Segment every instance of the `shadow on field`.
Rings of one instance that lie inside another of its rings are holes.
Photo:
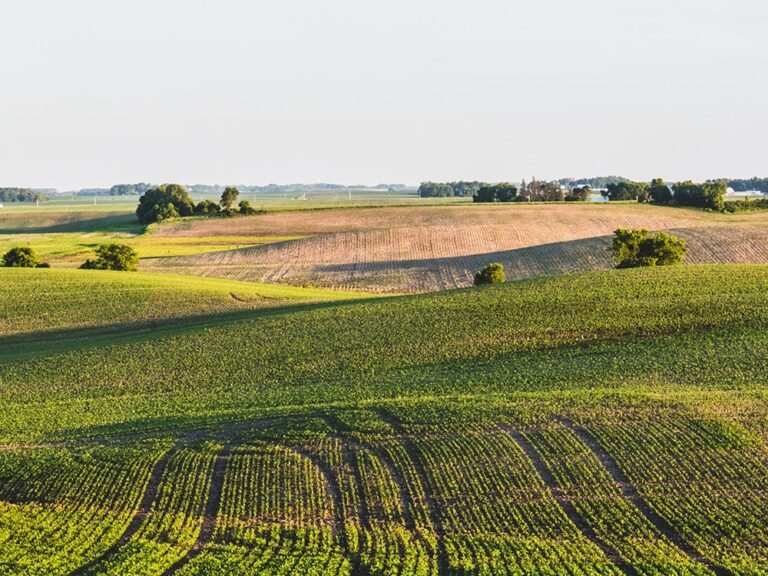
[[[510,250],[458,256],[407,260],[356,262],[337,264],[317,264],[312,270],[319,274],[337,275],[332,282],[356,283],[370,276],[376,277],[399,276],[410,286],[397,286],[397,277],[391,288],[402,290],[409,287],[418,291],[432,291],[471,286],[474,273],[493,261],[503,263],[507,281],[609,269],[613,268],[613,259],[610,251],[612,235],[560,242]],[[669,232],[686,240],[690,249],[685,263],[700,264],[727,264],[768,263],[768,227],[744,225],[740,226],[669,229]]]
[[[567,241],[517,249],[460,256],[404,260],[317,265],[314,269],[319,273],[356,275],[369,273],[380,274],[403,272],[408,274],[429,273],[435,275],[433,282],[441,284],[441,289],[471,285],[474,273],[489,263],[494,262],[503,263],[507,280],[519,280],[543,276],[559,275],[569,273],[608,269],[612,267],[612,261],[608,249],[610,245],[610,237],[598,237],[579,240]],[[445,286],[447,279],[454,279],[458,282],[448,282]]]
[[[4,215],[0,222],[0,234],[55,233],[80,232],[119,232],[142,233],[143,227],[137,222],[135,214],[129,213],[124,213],[94,216],[76,212],[70,213],[51,213],[29,214],[25,213]]]
[[[73,447],[96,444],[122,444],[147,440],[171,439],[175,440],[184,437],[188,443],[206,439],[211,440],[229,441],[248,432],[258,432],[262,435],[273,434],[284,434],[296,429],[299,420],[301,429],[306,428],[306,420],[317,416],[317,408],[293,406],[289,409],[273,408],[263,408],[252,414],[225,412],[203,416],[197,415],[182,416],[172,415],[136,419],[100,426],[89,426],[85,428],[67,428],[56,434],[63,444]]]
[[[141,322],[112,324],[103,326],[61,329],[0,336],[0,363],[25,359],[32,356],[51,355],[76,350],[109,346],[178,335],[206,328],[217,328],[231,323],[252,321],[281,315],[376,302],[382,302],[381,298],[366,299],[360,299],[313,303],[297,304],[258,309],[242,310]]]

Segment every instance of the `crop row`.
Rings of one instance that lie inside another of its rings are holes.
[[[631,413],[624,419],[606,418],[597,410],[580,424],[554,422],[518,430],[480,418],[476,423],[437,424],[429,410],[401,411],[403,419],[388,411],[349,411],[338,417],[297,419],[281,427],[255,428],[239,440],[230,433],[231,446],[187,440],[169,451],[166,442],[134,449],[109,447],[87,450],[54,447],[0,452],[2,497],[0,505],[0,574],[70,574],[134,574],[213,574],[225,567],[229,574],[360,573],[425,576],[467,572],[566,574],[582,575],[632,573],[645,576],[710,574],[718,566],[734,574],[756,574],[764,563],[768,539],[764,528],[766,460],[761,448],[735,425],[690,416]],[[149,493],[152,501],[139,507]]]
[[[640,429],[623,423],[593,424],[589,428],[634,481],[651,506],[703,554],[737,574],[753,574],[761,566],[768,565],[768,530],[765,523],[765,514],[768,509],[768,495],[765,491],[768,474],[765,455],[751,440],[727,424],[709,421],[692,422],[686,419],[670,418],[648,423]]]
[[[653,576],[663,574],[672,576],[692,574],[710,574],[706,568],[698,565],[664,536],[640,511],[630,499],[625,497],[616,481],[584,443],[572,432],[562,425],[551,429],[530,433],[525,435],[544,460],[564,498],[570,502],[576,514],[589,526],[595,537],[625,562],[634,566],[637,574]]]

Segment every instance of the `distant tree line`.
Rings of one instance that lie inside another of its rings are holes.
[[[44,193],[25,188],[0,188],[0,202],[28,202],[47,201],[49,197]]]
[[[162,184],[162,185],[149,189],[140,197],[136,213],[140,223],[145,225],[169,219],[195,215],[204,216],[216,216],[253,215],[261,212],[253,207],[248,201],[244,200],[239,202],[236,210],[234,206],[240,193],[236,187],[226,187],[222,193],[220,203],[216,203],[209,200],[203,200],[195,205],[186,187],[180,184]]]
[[[428,182],[421,183],[418,189],[419,197],[425,198],[434,197],[472,197],[484,186],[489,184],[477,181],[458,181],[446,183]]]
[[[109,190],[109,195],[113,196],[136,195],[141,195],[147,192],[152,187],[151,184],[145,183],[138,183],[134,184],[120,184],[112,186]]]
[[[768,194],[768,178],[759,178],[755,177],[750,179],[726,179],[725,181],[728,187],[732,188],[735,192],[758,191],[764,194]]]
[[[649,202],[654,204],[695,207],[712,210],[721,211],[725,210],[725,196],[727,192],[727,185],[725,181],[710,181],[699,184],[689,181],[679,182],[671,186],[665,183],[663,179],[653,179],[651,183],[627,181],[608,185],[602,193],[609,201],[628,201]]]
[[[442,183],[434,182],[423,182],[419,188],[419,196],[423,198],[446,197],[471,197],[474,202],[536,202],[559,201],[588,201],[591,194],[591,189],[588,185],[578,186],[570,190],[563,185],[556,181],[540,181],[533,178],[530,183],[523,181],[519,188],[516,184],[505,182],[493,184],[476,181],[463,181]]]
[[[572,178],[563,178],[558,180],[557,182],[569,188],[583,187],[587,186],[593,189],[605,189],[610,184],[616,184],[629,181],[626,178],[618,176],[605,176],[603,177],[597,177],[576,179]]]

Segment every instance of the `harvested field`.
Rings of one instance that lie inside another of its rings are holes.
[[[296,226],[280,233],[318,234],[311,238],[237,250],[185,257],[150,260],[143,265],[146,270],[264,282],[273,282],[378,292],[428,292],[471,285],[474,273],[490,262],[503,262],[509,280],[609,268],[612,264],[608,248],[613,230],[620,227],[643,227],[657,230],[670,229],[690,241],[689,263],[768,263],[768,228],[756,219],[735,219],[694,211],[633,205],[597,206],[539,205],[420,209],[338,210],[324,212],[280,214],[232,221],[236,234],[277,234],[282,226]],[[214,227],[222,224],[212,220],[161,229],[160,234],[214,234]]]
[[[459,226],[465,227],[488,226],[514,227],[524,236],[528,229],[538,231],[542,225],[554,225],[553,234],[559,234],[555,241],[603,235],[620,226],[660,229],[674,227],[686,227],[723,221],[766,219],[766,214],[732,217],[692,210],[633,204],[530,204],[484,204],[470,205],[411,207],[308,210],[271,213],[252,217],[228,219],[205,219],[170,223],[159,227],[155,234],[159,236],[213,236],[217,235],[258,236],[309,236],[345,232],[361,232],[398,228],[448,228],[447,233]],[[567,231],[571,233],[570,237],[561,236]]]

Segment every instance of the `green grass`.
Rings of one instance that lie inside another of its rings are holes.
[[[89,574],[280,574],[620,574],[629,565],[635,574],[762,574],[768,562],[768,528],[763,513],[768,503],[768,370],[768,266],[726,265],[611,271],[550,278],[435,294],[349,302],[326,302],[178,318],[147,330],[131,330],[134,309],[111,303],[117,294],[144,307],[143,291],[156,292],[175,314],[187,314],[184,301],[214,302],[237,284],[147,275],[46,270],[0,272],[0,286],[16,298],[1,315],[24,318],[32,332],[44,310],[62,310],[45,329],[57,326],[64,337],[0,336],[0,574],[67,574],[87,564]],[[82,304],[66,295],[103,293],[91,322],[110,322],[126,329],[93,334],[75,323]],[[123,542],[119,537],[134,521],[139,523]]]
[[[134,212],[106,214],[80,210],[71,212],[43,211],[0,213],[0,255],[14,246],[23,245],[33,247],[43,261],[49,262],[56,267],[76,267],[93,254],[94,249],[103,243],[116,242],[130,245],[136,249],[141,259],[191,255],[209,252],[230,250],[302,238],[295,235],[261,237],[228,235],[185,238],[155,236],[156,225],[146,228],[138,224]]]

